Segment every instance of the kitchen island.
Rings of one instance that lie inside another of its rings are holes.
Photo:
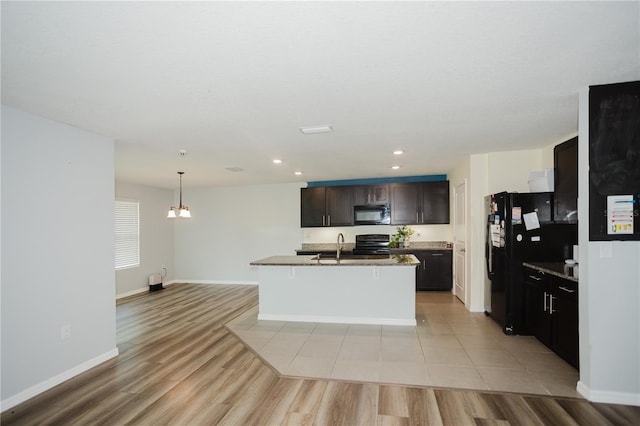
[[[333,323],[397,325],[415,326],[415,269],[419,262],[414,255],[400,255],[377,258],[324,259],[317,256],[274,256],[251,262],[259,271],[259,320],[270,320]]]

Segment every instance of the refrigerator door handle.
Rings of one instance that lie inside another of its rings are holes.
[[[487,234],[485,244],[485,257],[487,269],[488,278],[491,279],[493,278],[492,263],[492,251],[491,237],[490,233],[491,231],[489,222],[487,225]]]

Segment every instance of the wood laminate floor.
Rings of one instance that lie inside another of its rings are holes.
[[[117,322],[119,356],[3,413],[0,420],[3,425],[217,425],[439,425],[569,425],[640,424],[640,407],[590,403],[582,399],[411,386],[337,380],[281,377],[225,328],[225,324],[258,304],[258,288],[249,286],[175,284],[160,292],[139,295],[117,302]]]

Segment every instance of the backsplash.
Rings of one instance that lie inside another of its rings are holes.
[[[301,231],[303,233],[302,244],[335,243],[340,232],[345,236],[345,243],[355,243],[355,236],[361,234],[387,234],[391,235],[395,234],[398,226],[392,225],[372,225],[368,226],[335,227],[315,228],[302,228]],[[414,232],[411,238],[411,242],[451,241],[453,237],[453,229],[452,225],[447,224],[445,225],[410,225]]]

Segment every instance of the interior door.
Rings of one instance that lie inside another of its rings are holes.
[[[467,300],[466,291],[466,267],[467,263],[466,250],[466,178],[463,182],[455,186],[454,195],[454,284],[453,289],[454,293],[465,305]]]

